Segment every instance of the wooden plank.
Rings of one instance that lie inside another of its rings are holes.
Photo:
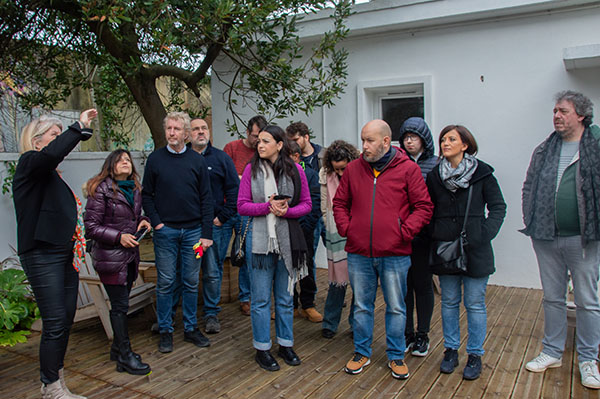
[[[574,372],[573,368],[574,348],[574,328],[567,328],[567,338],[562,361],[562,367],[550,369],[546,370],[543,374],[544,378],[543,387],[541,394],[541,398],[569,398],[571,393],[571,384]]]
[[[424,358],[407,356],[411,377],[404,382],[393,379],[386,365],[384,323],[384,304],[380,294],[377,298],[372,363],[361,375],[349,376],[342,369],[354,349],[346,321],[341,322],[339,334],[332,341],[320,337],[321,325],[302,319],[294,319],[295,349],[302,359],[302,366],[290,367],[281,362],[281,371],[272,373],[264,371],[255,364],[250,318],[241,315],[237,303],[225,304],[220,315],[222,333],[209,336],[212,344],[210,348],[199,348],[184,342],[180,310],[176,316],[175,349],[170,355],[157,352],[158,336],[149,331],[150,323],[141,315],[129,318],[132,346],[153,369],[152,379],[116,372],[114,363],[108,358],[109,344],[100,323],[92,320],[79,323],[72,332],[65,362],[68,386],[75,392],[91,398],[237,398],[252,399],[275,398],[422,398],[470,397],[555,398],[599,398],[599,391],[582,388],[575,356],[573,328],[569,329],[569,340],[565,354],[565,366],[539,374],[525,371],[524,364],[540,351],[543,329],[542,292],[537,290],[489,286],[487,299],[489,332],[485,345],[484,370],[479,381],[463,382],[461,373],[466,357],[461,354],[461,365],[452,376],[439,375],[439,363],[444,351],[439,302],[435,305],[430,334],[430,354]],[[0,348],[0,397],[39,398],[39,377],[38,350],[41,335],[35,332],[26,343],[10,348]],[[327,290],[326,271],[318,270],[317,308],[322,309]],[[461,326],[465,332],[466,322],[463,310]],[[345,321],[349,306],[342,312]],[[464,353],[465,337],[460,351]]]
[[[454,398],[460,398],[483,397],[490,383],[490,381],[496,371],[513,379],[519,369],[520,361],[514,365],[499,362],[501,357],[507,350],[509,353],[515,348],[508,346],[510,339],[516,328],[515,326],[519,320],[519,315],[525,306],[529,290],[521,288],[515,288],[507,304],[493,325],[489,328],[484,345],[486,352],[482,359],[482,372],[480,378],[474,381],[463,381],[461,385],[455,392]],[[518,359],[522,358],[522,354],[515,354]],[[490,390],[490,393],[498,391]]]
[[[528,373],[523,367],[528,360],[526,356],[529,343],[531,339],[531,331],[542,310],[541,306],[542,296],[541,291],[532,289],[527,291],[527,296],[523,303],[523,305],[518,313],[515,308],[516,322],[513,329],[508,335],[508,340],[496,364],[493,369],[493,374],[486,388],[486,394],[490,396],[503,397],[507,398],[512,395],[517,379],[522,372]]]

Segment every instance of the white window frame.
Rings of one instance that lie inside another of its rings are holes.
[[[382,80],[362,81],[357,84],[357,122],[358,130],[357,144],[361,144],[360,131],[365,124],[371,120],[381,118],[381,100],[385,98],[398,98],[413,97],[415,92],[419,92],[418,88],[421,88],[424,101],[424,119],[430,127],[433,125],[432,114],[432,78],[429,74],[424,76],[401,77]]]

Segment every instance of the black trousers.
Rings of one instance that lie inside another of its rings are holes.
[[[411,266],[408,273],[407,280],[407,293],[405,298],[406,308],[406,320],[405,335],[410,336],[414,335],[414,309],[416,301],[417,320],[418,322],[417,330],[417,334],[425,335],[428,334],[434,306],[434,298],[432,280],[432,275],[429,268],[428,253],[428,247],[413,246],[413,252],[411,256]]]
[[[21,263],[33,291],[41,315],[43,326],[39,352],[41,381],[45,384],[50,384],[58,380],[58,370],[64,367],[64,358],[68,342],[70,330],[75,316],[79,281],[79,275],[72,266],[73,254],[73,243],[61,247],[54,247],[47,245],[41,246],[25,253],[20,256]]]
[[[299,295],[295,286],[294,289],[294,299],[293,297],[294,308],[297,309],[299,305],[299,301],[303,309],[307,309],[315,306],[314,302],[317,290],[315,275],[314,253],[313,249],[314,237],[314,230],[309,231],[303,229],[304,235],[308,250],[307,256],[308,262],[307,269],[308,267],[308,275],[303,278],[299,281],[300,289],[300,293]]]
[[[111,305],[110,313],[122,313],[127,314],[129,307],[129,297],[134,280],[136,264],[132,262],[127,265],[127,281],[126,285],[121,285],[103,284],[109,298]]]

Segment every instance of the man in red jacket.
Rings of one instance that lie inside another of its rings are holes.
[[[391,146],[391,129],[384,120],[374,120],[367,123],[360,132],[364,150],[362,156],[348,165],[343,175],[333,202],[333,210],[338,232],[348,239],[345,248],[348,254],[348,269],[355,304],[353,331],[355,353],[352,359],[346,364],[345,371],[351,374],[358,374],[370,363],[374,318],[374,305],[379,278],[386,304],[385,320],[388,363],[394,378],[405,379],[410,375],[404,362],[405,342],[404,333],[406,317],[405,299],[407,274],[410,267],[411,241],[429,221],[433,211],[433,206],[419,168],[402,150]]]

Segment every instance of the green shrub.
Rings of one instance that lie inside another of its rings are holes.
[[[6,268],[0,271],[0,346],[13,346],[18,343],[25,342],[30,332],[31,325],[39,317],[39,310],[32,295],[31,289],[26,282],[27,277],[21,269]]]

